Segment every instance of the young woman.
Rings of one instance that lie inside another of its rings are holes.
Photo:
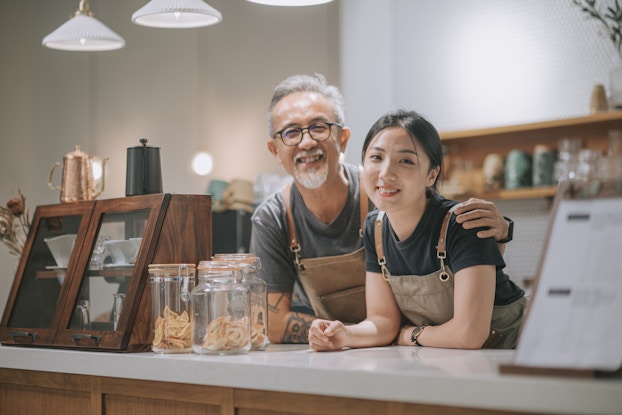
[[[314,320],[309,332],[309,344],[315,351],[324,351],[394,344],[466,349],[493,348],[514,348],[526,304],[523,290],[516,286],[502,271],[505,263],[493,238],[477,238],[478,228],[465,230],[456,220],[450,209],[458,202],[445,199],[437,191],[437,183],[442,174],[442,148],[440,138],[435,128],[415,111],[398,111],[382,116],[370,129],[363,146],[363,186],[378,210],[367,215],[364,239],[366,259],[366,295],[367,319],[355,325],[345,325],[339,321]]]

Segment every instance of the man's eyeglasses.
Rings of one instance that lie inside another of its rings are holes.
[[[290,146],[296,146],[302,141],[305,130],[306,130],[312,139],[318,142],[322,142],[328,139],[331,134],[331,126],[343,127],[341,124],[328,122],[318,122],[313,124],[312,124],[305,128],[295,127],[291,127],[285,128],[275,133],[273,138],[279,136],[285,145]]]

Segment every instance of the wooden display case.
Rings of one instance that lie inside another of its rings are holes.
[[[0,343],[14,345],[131,352],[148,350],[151,344],[149,278],[147,265],[154,263],[197,263],[212,256],[211,195],[186,195],[154,194],[89,202],[81,202],[37,207],[29,235],[15,277],[0,326]],[[67,266],[59,266],[45,239],[62,235],[76,235]],[[111,255],[114,251],[109,241],[131,241],[135,244],[135,251],[127,258]],[[116,314],[113,310],[114,297],[120,293],[125,297]]]

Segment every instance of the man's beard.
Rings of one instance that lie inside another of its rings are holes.
[[[326,181],[329,171],[328,165],[323,165],[319,170],[315,168],[310,168],[303,172],[300,171],[297,166],[294,169],[294,176],[299,183],[304,187],[308,189],[316,189],[320,187]]]

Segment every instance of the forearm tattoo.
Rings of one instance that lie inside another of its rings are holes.
[[[278,314],[280,312],[280,308],[279,306],[282,300],[285,299],[289,299],[290,304],[292,295],[291,293],[282,293],[282,294],[274,304],[270,303],[268,303],[268,308],[269,312],[276,313]]]
[[[308,319],[309,315],[305,314],[296,313],[292,313],[288,320],[286,328],[283,337],[283,343],[308,343],[308,335],[312,320]]]
[[[314,316],[301,313],[289,313],[289,315],[282,338],[282,343],[308,343],[308,335],[309,329],[314,318]],[[269,303],[268,306],[270,312],[278,314],[283,311],[280,307],[281,300],[288,299],[291,304],[291,293],[283,293],[275,303]]]

